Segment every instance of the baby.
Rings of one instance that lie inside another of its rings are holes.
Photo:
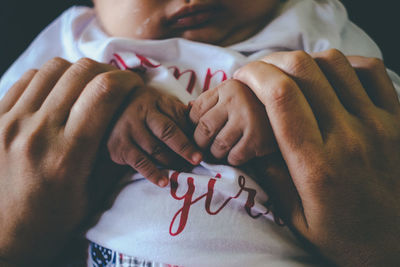
[[[91,63],[85,57],[139,73],[144,85],[135,91],[111,133],[108,145],[111,157],[115,162],[131,166],[140,173],[131,173],[126,176],[126,184],[117,197],[111,209],[105,212],[95,226],[86,235],[91,242],[88,266],[163,266],[169,264],[184,266],[298,266],[317,264],[318,260],[306,252],[288,228],[277,225],[269,213],[270,203],[268,196],[249,174],[229,166],[206,163],[201,160],[209,153],[218,160],[234,165],[242,165],[251,159],[270,154],[277,149],[265,109],[249,87],[232,78],[236,70],[250,62],[258,60],[275,51],[303,50],[309,53],[336,48],[347,54],[354,54],[372,57],[381,57],[379,49],[363,32],[348,20],[343,6],[337,0],[294,0],[290,1],[264,0],[247,1],[235,0],[122,0],[116,1],[94,0],[94,8],[75,7],[68,10],[42,33],[1,79],[0,90],[2,96],[26,69],[38,67],[56,55],[88,67]],[[173,170],[165,172],[158,169],[159,164]],[[192,169],[181,168],[189,163],[197,166]],[[160,186],[151,185],[144,177]],[[392,72],[392,79],[398,79]]]

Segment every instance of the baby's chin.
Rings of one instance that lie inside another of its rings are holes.
[[[193,29],[184,31],[180,36],[181,37],[188,40],[194,41],[211,44],[218,45],[222,45],[225,41],[227,38],[228,33],[224,31],[219,31],[218,29],[212,28],[202,28],[200,29]]]

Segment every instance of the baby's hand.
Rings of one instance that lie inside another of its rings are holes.
[[[149,87],[142,87],[135,91],[129,103],[113,129],[107,145],[112,160],[118,164],[129,165],[153,183],[157,184],[162,187],[168,184],[167,174],[158,169],[156,164],[161,164],[170,168],[182,166],[185,163],[182,158],[194,165],[199,164],[202,159],[202,155],[186,135],[185,131],[190,127],[187,118],[188,107],[178,100],[177,98]]]
[[[190,119],[197,125],[194,134],[194,138],[198,146],[203,149],[209,148],[212,155],[218,159],[222,159],[227,158],[228,163],[235,166],[243,164],[255,157],[263,156],[276,150],[276,145],[272,130],[270,126],[265,108],[258,99],[248,87],[240,82],[232,79],[224,82],[215,88],[205,92],[198,97],[192,104],[193,105],[190,112]]]

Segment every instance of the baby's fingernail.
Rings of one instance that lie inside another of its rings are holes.
[[[198,152],[195,152],[192,156],[192,162],[194,165],[198,165],[202,160],[202,154]]]
[[[161,178],[158,182],[157,181],[158,186],[163,187],[167,186],[169,182],[169,179],[166,177]]]
[[[235,71],[232,77],[235,78],[236,78],[238,74],[240,69],[239,69]]]

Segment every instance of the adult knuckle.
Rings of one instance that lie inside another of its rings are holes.
[[[98,69],[100,65],[101,64],[89,58],[82,58],[78,60],[73,66],[75,68],[79,71],[86,71],[96,69]]]
[[[273,105],[280,106],[285,105],[291,101],[296,97],[296,89],[297,91],[296,85],[294,81],[287,77],[283,77],[269,88],[269,90],[267,93]]]
[[[161,144],[156,144],[152,146],[150,150],[149,155],[154,158],[156,158],[165,152],[165,146]]]
[[[141,172],[146,171],[150,169],[151,165],[149,161],[145,155],[137,155],[132,159],[132,163],[135,169]]]
[[[192,145],[189,141],[185,140],[187,141],[182,142],[179,144],[178,145],[177,152],[181,154],[185,153],[187,151],[191,150],[192,146]]]
[[[304,51],[300,50],[296,51],[290,52],[289,51],[288,58],[286,65],[287,69],[284,69],[288,72],[294,74],[294,75],[303,73],[308,71],[311,67],[313,63],[313,60],[311,56]]]
[[[79,131],[74,131],[69,133],[68,132],[68,136],[66,136],[71,145],[71,146],[78,147],[86,147],[92,142],[93,138],[93,136],[91,136],[87,133],[86,133]]]
[[[35,75],[37,78],[42,79],[47,79],[47,77],[56,71],[63,68],[71,64],[69,62],[61,58],[53,58],[45,63]]]

